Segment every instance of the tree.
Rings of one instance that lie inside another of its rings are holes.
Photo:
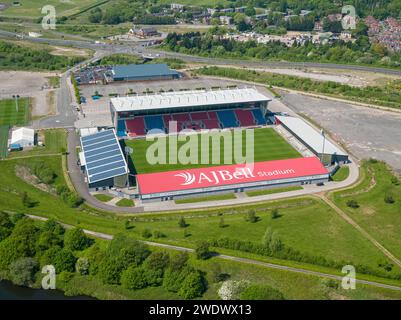
[[[86,257],[88,258],[89,264],[89,274],[92,275],[96,275],[98,272],[100,263],[102,262],[105,257],[105,252],[100,248],[98,244],[95,243],[94,245],[90,247],[87,251]]]
[[[109,255],[116,257],[120,260],[123,265],[125,269],[132,264],[139,266],[151,253],[147,245],[123,234],[117,234],[111,242],[109,246],[107,251]]]
[[[39,269],[39,265],[37,261],[33,258],[20,258],[15,261],[10,265],[9,272],[11,281],[15,284],[21,286],[29,286],[33,284],[35,280],[35,274]]]
[[[185,279],[181,287],[178,292],[178,295],[185,299],[192,299],[203,296],[201,295],[206,291],[206,286],[205,281],[202,275],[199,271],[195,271],[195,272],[190,273]]]
[[[170,262],[169,266],[172,270],[177,271],[179,271],[183,269],[188,264],[189,256],[187,252],[177,252],[170,257]]]
[[[148,229],[144,229],[142,233],[142,237],[146,239],[150,238],[151,236],[152,238],[152,234],[151,231]]]
[[[52,247],[55,246],[60,246],[60,248],[63,244],[63,237],[51,231],[46,231],[41,232],[36,242],[36,251],[40,254]]]
[[[215,262],[211,264],[209,269],[212,281],[214,282],[218,282],[226,280],[229,276],[227,273],[222,272],[221,265]]]
[[[251,285],[246,288],[240,295],[240,299],[243,300],[284,300],[284,298],[283,294],[279,291],[271,287],[267,286],[255,285]]]
[[[24,191],[21,195],[21,199],[23,206],[27,208],[31,208],[35,206],[35,202],[29,197],[26,191]]]
[[[183,228],[186,228],[187,226],[187,224],[184,218],[184,217],[181,216],[179,219],[179,223],[178,221],[179,227]]]
[[[252,209],[248,211],[246,219],[247,221],[252,223],[256,223],[259,219],[256,215],[256,214],[255,210]]]
[[[167,268],[170,262],[170,257],[168,253],[169,252],[157,251],[156,252],[152,252],[146,260],[145,259],[144,265],[146,269],[155,270],[163,270]]]
[[[386,193],[384,197],[384,202],[388,204],[392,204],[395,203],[394,197],[390,194]]]
[[[195,251],[197,259],[201,260],[205,260],[210,258],[212,254],[209,249],[209,245],[207,241],[199,241],[196,246]]]
[[[194,272],[194,269],[190,266],[186,266],[180,270],[175,270],[171,268],[168,268],[165,272],[163,280],[163,287],[167,290],[173,292],[178,292],[180,289],[182,285],[184,280],[190,273]]]
[[[132,266],[126,270],[122,273],[121,278],[121,283],[124,288],[132,290],[136,290],[144,288],[147,286],[147,282],[144,268]]]
[[[83,275],[87,275],[89,274],[89,270],[90,266],[88,258],[84,257],[80,257],[77,261],[75,267],[76,271],[80,274]]]
[[[120,284],[120,282],[121,274],[124,269],[124,265],[121,261],[121,260],[116,257],[110,256],[106,256],[100,263],[99,265],[97,274],[101,280],[104,284]]]
[[[3,227],[8,229],[12,229],[14,225],[14,224],[11,220],[9,215],[8,214],[4,212],[0,212],[0,227]]]
[[[355,200],[348,200],[346,203],[346,204],[348,207],[356,209],[359,208],[359,205],[357,201]]]
[[[221,228],[225,228],[226,226],[225,222],[223,217],[221,217],[219,223],[219,227]]]
[[[64,239],[64,243],[65,247],[71,250],[76,251],[81,251],[87,248],[91,245],[93,241],[85,235],[85,234],[81,228],[75,228],[68,230],[65,234]]]
[[[72,251],[66,248],[64,248],[60,250],[55,254],[53,264],[55,268],[57,273],[60,273],[64,271],[70,272],[74,272],[75,270],[75,266],[77,259],[74,255]]]
[[[280,217],[280,216],[279,212],[277,208],[273,209],[271,213],[271,217],[272,219],[276,219]]]

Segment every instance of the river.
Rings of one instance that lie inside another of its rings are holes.
[[[8,281],[0,281],[0,300],[93,300],[94,298],[89,297],[85,296],[69,297],[65,296],[62,291],[56,290],[49,290],[35,289],[17,286]]]

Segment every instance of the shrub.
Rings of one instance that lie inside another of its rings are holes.
[[[394,197],[390,194],[388,194],[386,193],[384,197],[384,202],[388,204],[392,204],[396,202],[395,201]]]
[[[59,273],[65,271],[70,272],[74,272],[75,270],[75,266],[77,259],[72,252],[72,251],[66,248],[63,248],[56,253],[54,257],[54,262],[49,264],[53,264],[55,268],[57,273]]]
[[[255,210],[251,209],[252,210],[249,210],[246,217],[246,221],[250,222],[251,223],[256,223],[259,219],[260,218],[256,216],[256,214]]]
[[[209,249],[209,245],[207,241],[199,241],[196,246],[195,251],[197,259],[204,260],[205,260],[210,258],[212,254]]]
[[[27,208],[31,208],[35,206],[35,202],[28,196],[27,192],[24,191],[21,195],[21,199],[23,206]]]
[[[209,270],[212,281],[217,283],[225,280],[230,276],[228,274],[223,272],[221,268],[220,264],[216,263],[212,263],[210,266]]]
[[[98,276],[104,284],[120,284],[120,280],[122,271],[124,270],[124,266],[120,259],[110,256],[106,256],[100,263],[98,267],[98,270],[97,274]]]
[[[178,223],[179,227],[184,228],[186,228],[188,226],[184,218],[184,217],[181,216],[179,219]]]
[[[13,262],[10,266],[9,270],[11,279],[14,284],[21,286],[29,286],[33,284],[35,280],[35,274],[39,269],[39,265],[36,259],[30,258],[20,258]]]
[[[226,226],[225,222],[223,217],[221,217],[219,223],[219,227],[221,228],[225,228]]]
[[[218,294],[222,300],[236,300],[240,299],[241,293],[246,289],[249,284],[248,281],[240,280],[242,281],[229,280],[224,282],[218,291]]]
[[[279,291],[271,287],[267,286],[255,285],[251,285],[242,291],[240,295],[240,299],[243,300],[284,300],[284,298],[283,294]]]
[[[192,299],[203,296],[202,295],[206,289],[205,281],[203,277],[199,271],[196,271],[191,273],[187,276],[183,282],[181,287],[178,292],[178,295],[184,298],[185,299]]]
[[[132,266],[126,270],[122,273],[121,278],[121,283],[123,287],[127,289],[134,290],[145,288],[147,286],[147,282],[144,268]]]
[[[77,272],[82,275],[87,275],[89,274],[89,270],[90,266],[88,258],[84,257],[80,257],[77,261],[75,266],[76,272]]]
[[[279,212],[277,208],[273,209],[271,213],[271,217],[272,219],[276,219],[280,217],[280,216]]]
[[[175,270],[171,268],[168,268],[165,272],[163,280],[163,287],[167,290],[173,292],[178,292],[180,289],[182,285],[184,280],[190,273],[194,271],[193,267],[187,266],[186,266],[180,270]]]
[[[152,238],[152,234],[151,231],[148,229],[144,229],[142,233],[142,237],[146,239],[150,238],[151,236]]]
[[[65,233],[64,239],[64,243],[65,247],[71,250],[76,251],[81,251],[87,248],[93,243],[92,239],[88,238],[85,234],[82,229],[78,228],[74,228],[69,230]]]
[[[174,254],[170,257],[170,261],[169,266],[172,270],[177,271],[181,270],[188,265],[189,256],[187,252],[179,252]]]
[[[161,251],[157,251],[151,253],[144,263],[145,268],[151,270],[163,270],[168,267],[168,266],[170,262],[170,257],[168,253],[166,252]]]
[[[154,231],[153,232],[153,238],[157,239],[159,238],[163,238],[167,236],[160,231],[156,230]]]
[[[359,205],[357,201],[355,200],[348,200],[346,203],[347,206],[351,208],[355,208],[353,209],[359,208]]]

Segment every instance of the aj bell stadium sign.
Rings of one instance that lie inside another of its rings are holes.
[[[269,184],[291,182],[314,178],[315,179],[328,177],[328,173],[317,157],[303,158],[262,162],[245,165],[233,165],[213,167],[180,171],[172,171],[138,175],[137,179],[141,195],[167,196],[177,194],[183,194],[239,188]]]

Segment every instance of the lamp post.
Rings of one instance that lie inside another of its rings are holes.
[[[16,112],[18,113],[19,112],[18,101],[18,99],[21,97],[18,95],[14,95],[12,96],[14,100],[15,98],[16,108]]]
[[[326,138],[325,137],[325,133],[323,129],[321,129],[321,134],[323,137],[323,141],[322,152],[321,161],[324,166],[324,156],[325,146],[325,142]]]

